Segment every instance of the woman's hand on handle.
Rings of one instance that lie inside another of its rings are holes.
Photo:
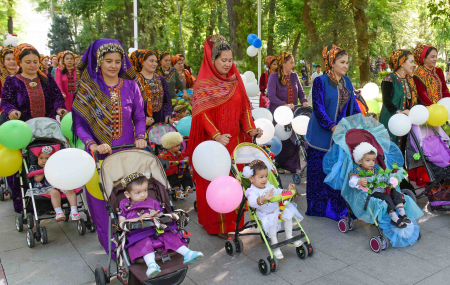
[[[21,112],[17,110],[13,110],[9,115],[10,116],[8,116],[10,120],[15,120],[20,119],[21,116]]]
[[[154,119],[151,117],[146,117],[146,126],[150,126],[154,123]]]
[[[258,139],[259,138],[263,135],[263,130],[259,128],[256,129],[251,131],[250,130],[249,134],[251,137],[255,137],[255,135]]]
[[[295,107],[294,104],[287,104],[286,106],[290,108],[292,110],[294,110]]]
[[[217,135],[215,138],[216,141],[224,145],[225,147],[230,141],[230,139],[228,139],[232,136],[228,134],[223,134],[225,135]]]
[[[307,107],[310,105],[306,102],[304,102],[303,101],[302,106]]]
[[[402,113],[408,116],[409,116],[409,111],[411,110],[405,109],[406,110],[402,111]]]
[[[333,132],[334,132],[337,126],[336,125],[330,130]]]
[[[90,146],[90,150],[94,152],[96,151],[100,154],[112,153],[111,147],[107,144],[102,144],[100,145],[94,144]]]
[[[146,140],[142,139],[139,139],[135,141],[135,144],[136,148],[141,149],[143,149],[147,147],[147,143]]]

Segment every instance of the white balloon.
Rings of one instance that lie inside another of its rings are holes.
[[[292,127],[295,132],[300,135],[306,135],[310,118],[307,116],[306,116],[303,115],[295,117],[292,121]]]
[[[411,122],[411,124],[417,125],[421,125],[428,121],[429,116],[429,112],[428,110],[425,106],[421,105],[414,105],[409,112],[409,118]]]
[[[138,49],[134,48],[130,47],[128,51],[129,55],[130,54],[137,50]]]
[[[368,83],[363,87],[362,92],[361,94],[364,99],[368,100],[372,100],[379,96],[379,89],[378,84],[370,82],[372,83]]]
[[[246,76],[247,82],[247,83],[254,82],[256,82],[256,78],[254,73],[251,71],[246,71],[244,74],[245,78]]]
[[[248,96],[250,97],[254,97],[259,95],[260,94],[260,90],[258,85],[254,82],[250,82],[250,83],[245,84],[245,88]]]
[[[192,161],[195,171],[203,178],[207,180],[211,181],[220,176],[228,176],[231,168],[231,158],[229,153],[225,146],[220,143],[215,141],[209,140],[210,141],[205,141],[199,144],[195,149],[192,156]]]
[[[68,148],[56,152],[47,161],[44,169],[44,173],[47,180],[53,187],[63,190],[72,190],[84,186],[93,176],[95,171],[96,171],[94,159],[85,151],[75,148]]]
[[[444,98],[443,98],[437,102],[437,104],[441,104],[442,105],[446,108],[449,113],[449,121],[450,119],[450,97],[446,97]]]
[[[390,119],[388,123],[388,127],[390,132],[396,136],[403,136],[407,134],[408,134],[411,129],[411,121],[409,117],[404,114],[394,114]]]
[[[274,119],[276,122],[277,123],[281,125],[286,125],[292,122],[292,121],[294,117],[292,110],[289,107],[285,106],[281,106],[277,108],[274,113]]]
[[[247,52],[248,56],[253,57],[257,55],[259,50],[260,49],[256,48],[252,45],[247,48]]]
[[[244,85],[248,82],[245,76],[241,74],[242,75],[240,75],[242,80],[244,84]]]
[[[254,120],[261,119],[259,118],[264,118],[270,121],[271,122],[273,121],[273,117],[271,112],[268,109],[264,108],[256,108],[252,110],[252,116]]]
[[[259,144],[265,144],[269,142],[273,137],[275,133],[275,129],[272,123],[272,122],[267,119],[263,118],[258,118],[260,119],[254,120],[256,128],[259,128],[263,130],[263,135],[259,138],[256,139],[256,143]]]
[[[284,141],[290,138],[292,134],[292,129],[291,129],[287,131],[285,130],[285,126],[283,125],[277,124],[275,127],[275,136],[276,136],[282,141]]]

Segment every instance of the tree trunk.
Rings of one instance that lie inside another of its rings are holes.
[[[296,58],[298,50],[299,43],[301,38],[301,32],[299,32],[296,37],[294,41],[292,52],[293,57]]]
[[[274,39],[273,34],[274,36],[274,28],[276,20],[275,17],[275,0],[270,0],[269,5],[269,11],[268,30],[268,35],[267,50],[267,54],[270,55],[275,55],[274,52],[273,45]]]
[[[8,20],[8,32],[9,34],[13,34],[14,33],[13,24],[13,13],[14,15],[13,5],[14,1],[12,0],[8,0],[7,10]]]
[[[236,7],[241,7],[243,3],[239,0],[226,0],[228,15],[229,22],[230,38],[230,44],[236,59],[237,60],[242,60],[244,56],[243,50],[243,46],[241,44],[238,40],[237,30],[239,25],[240,20],[239,19],[238,12],[233,8]]]
[[[308,1],[309,0],[305,0],[305,1],[302,13],[302,17],[308,36],[311,38],[311,42],[316,44],[320,44],[322,42],[321,41],[318,35],[316,26],[311,16],[311,7]],[[320,51],[318,51],[317,54],[322,66],[325,66],[324,63],[322,55]]]
[[[211,2],[210,16],[209,25],[207,29],[207,37],[214,34],[214,32],[216,24],[217,13],[218,7],[215,6],[214,2]]]
[[[368,5],[368,0],[350,0],[353,7],[353,17],[356,30],[357,43],[358,59],[360,74],[360,82],[361,86],[370,81],[370,69],[369,46],[369,32],[366,14],[365,15],[365,10]]]

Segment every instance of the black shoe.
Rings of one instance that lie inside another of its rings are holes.
[[[404,222],[408,224],[412,223],[411,222],[411,221],[406,215],[406,214],[404,215],[400,215],[398,216],[399,218],[400,219]]]
[[[406,228],[407,226],[407,225],[403,220],[399,218],[397,222],[393,222],[395,221],[391,220],[390,224],[398,228]]]

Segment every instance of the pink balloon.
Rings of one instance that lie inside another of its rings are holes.
[[[234,178],[229,176],[219,176],[212,181],[207,188],[206,197],[208,205],[215,211],[223,214],[231,212],[238,208],[242,200],[243,196],[243,192],[241,184]]]

